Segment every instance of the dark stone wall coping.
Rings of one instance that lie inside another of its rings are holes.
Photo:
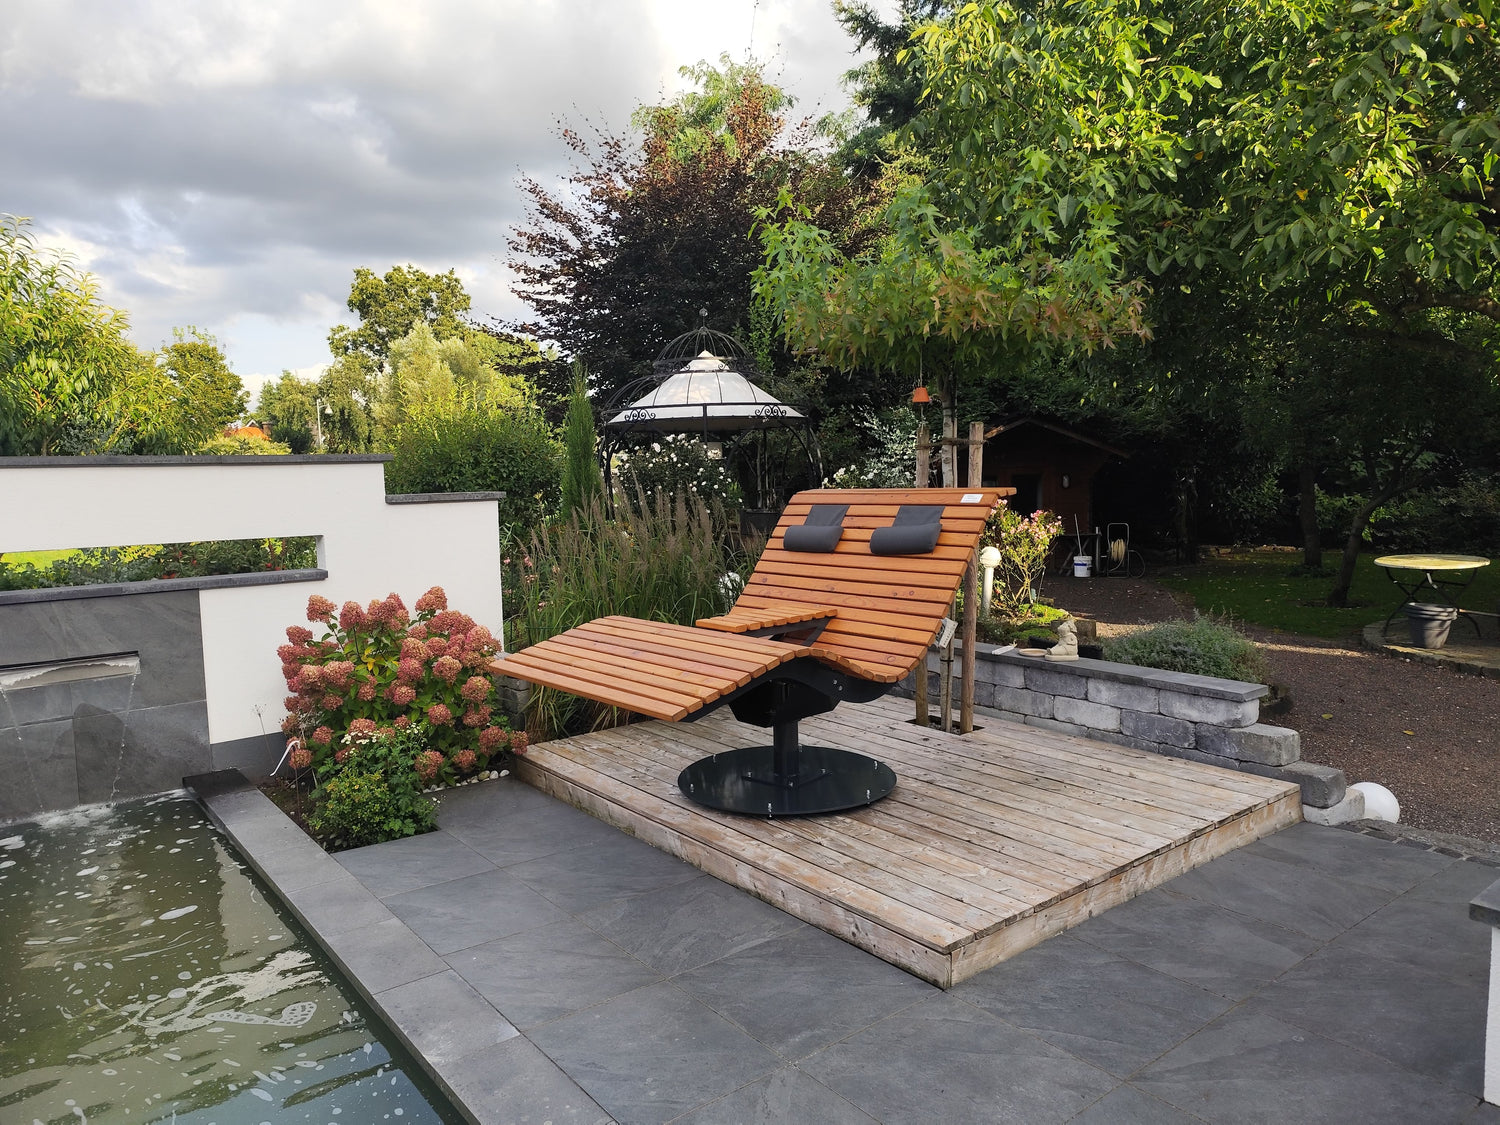
[[[137,582],[100,584],[7,591],[0,591],[0,606],[65,601],[181,591],[322,581],[327,579],[328,571],[321,569],[284,570],[170,579],[154,579]]]
[[[1016,654],[1011,647],[976,644],[977,659],[1026,668],[1045,668],[1050,672],[1133,685],[1152,687],[1181,693],[1240,702],[1262,699],[1270,690],[1264,685],[1188,674],[1081,657],[1078,661],[1050,661]],[[954,647],[961,650],[961,643]]]
[[[384,463],[394,459],[390,454],[291,454],[287,455],[214,455],[136,456],[112,455],[74,456],[0,457],[0,468],[55,468],[112,466],[137,467],[199,465],[232,466],[249,466],[301,464],[339,464]]]
[[[411,494],[390,494],[385,497],[386,504],[414,504],[458,502],[503,501],[508,497],[505,491],[485,491],[478,492],[427,493]]]

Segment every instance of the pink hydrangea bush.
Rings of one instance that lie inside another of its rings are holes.
[[[277,650],[289,692],[282,730],[300,740],[316,771],[328,768],[337,754],[394,730],[420,729],[424,737],[420,766],[424,781],[450,783],[489,768],[491,760],[514,745],[505,719],[495,714],[496,690],[486,667],[499,649],[489,630],[448,606],[444,590],[435,586],[416,601],[414,616],[395,592],[364,607],[350,600],[341,607],[316,594],[308,599],[307,622],[322,626],[322,636],[299,624],[286,629],[287,642]]]

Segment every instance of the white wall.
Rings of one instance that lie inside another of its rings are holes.
[[[13,465],[0,470],[0,552],[265,537],[320,536],[319,565],[329,573],[325,581],[201,590],[200,603],[211,744],[274,733],[285,713],[282,702],[286,692],[275,651],[288,625],[305,622],[306,599],[315,592],[339,604],[399,593],[409,607],[432,585],[444,587],[451,605],[502,636],[502,607],[497,506],[495,500],[387,505],[382,462],[248,457],[171,463]]]

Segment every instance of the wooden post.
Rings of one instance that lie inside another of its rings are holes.
[[[930,726],[930,712],[928,694],[928,674],[926,654],[924,653],[917,667],[914,686],[915,720],[921,730]],[[915,486],[919,488],[927,488],[930,482],[931,441],[929,428],[924,421],[917,427],[916,444],[916,463]]]
[[[967,734],[973,730],[978,603],[979,599],[977,553],[977,547],[967,564],[963,581],[963,608],[962,631],[963,659],[961,678],[959,734]],[[969,427],[967,488],[976,491],[981,487],[984,437],[984,426],[982,422],[972,422]]]

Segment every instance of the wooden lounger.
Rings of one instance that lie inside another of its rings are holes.
[[[691,721],[727,704],[740,721],[773,728],[774,744],[707,757],[684,771],[678,782],[686,796],[711,807],[758,815],[806,815],[866,805],[890,792],[896,780],[887,765],[859,754],[798,744],[798,721],[831,709],[841,701],[865,702],[883,695],[926,656],[991,513],[1009,489],[807,490],[792,497],[745,587],[729,612],[689,627],[622,617],[604,617],[492,662],[491,670],[663,720]]]

